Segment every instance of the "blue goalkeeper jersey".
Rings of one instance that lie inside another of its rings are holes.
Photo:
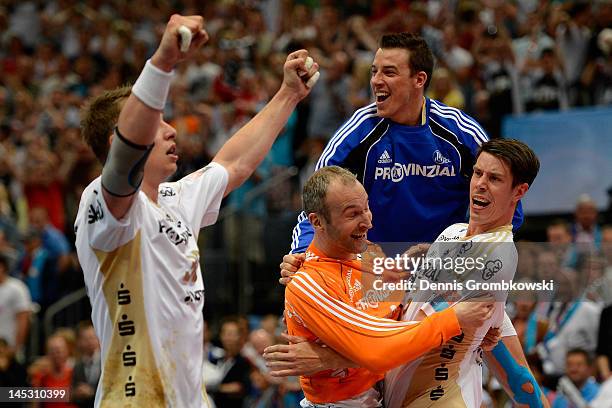
[[[376,104],[372,104],[358,110],[353,115],[334,135],[325,148],[315,168],[333,165],[341,166],[356,174],[368,193],[370,209],[373,215],[373,227],[368,233],[368,239],[374,242],[432,242],[449,225],[467,220],[469,204],[469,185],[476,153],[480,145],[489,139],[487,134],[475,120],[458,109],[449,107],[438,101],[426,98],[422,123],[419,127],[402,125],[377,116]],[[302,212],[293,231],[291,253],[304,252],[315,234],[306,214]],[[515,229],[521,225],[523,217],[520,202],[513,220]]]

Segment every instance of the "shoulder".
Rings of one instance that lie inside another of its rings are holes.
[[[436,239],[436,241],[446,241],[444,242],[453,241],[457,241],[466,235],[468,224],[464,223],[457,223],[451,225],[444,229]]]
[[[371,104],[355,111],[351,117],[336,131],[327,146],[351,140],[370,131],[382,120],[377,113],[377,109],[375,104]]]
[[[466,142],[476,143],[479,145],[489,140],[488,135],[479,123],[475,119],[459,109],[448,106],[439,101],[432,99],[428,99],[429,103],[429,110],[428,110],[430,122],[442,127],[459,138],[462,143]]]
[[[6,280],[7,287],[11,288],[11,290],[15,295],[28,300],[29,298],[29,291],[25,283],[18,279],[13,277],[8,277],[7,282]]]
[[[287,288],[295,292],[309,297],[314,296],[333,296],[342,290],[342,267],[340,263],[327,262],[319,259],[306,261],[293,277]]]

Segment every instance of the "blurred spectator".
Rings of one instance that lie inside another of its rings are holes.
[[[52,258],[56,259],[58,268],[60,272],[64,270],[69,262],[68,255],[70,251],[70,245],[65,236],[60,230],[50,223],[47,210],[43,207],[33,207],[30,211],[30,225],[35,229],[40,231],[43,246]]]
[[[565,76],[569,84],[569,97],[571,105],[584,105],[586,101],[583,88],[580,83],[580,78],[585,65],[589,43],[591,38],[591,31],[589,27],[589,23],[591,18],[591,5],[585,1],[576,1],[568,4],[567,13],[563,18],[556,30],[555,37],[558,46],[565,70]]]
[[[55,259],[51,259],[47,250],[42,247],[41,232],[35,229],[32,229],[25,234],[24,241],[24,250],[23,255],[19,262],[17,272],[20,279],[26,283],[31,296],[32,301],[45,307],[49,304],[48,297],[44,294],[49,288],[56,289],[56,284],[50,281],[54,280],[56,268],[55,263]],[[43,284],[48,282],[49,286]]]
[[[47,354],[31,365],[28,371],[31,379],[31,384],[35,387],[62,388],[69,392],[71,385],[73,371],[73,367],[70,363],[70,359],[69,348],[65,338],[60,335],[54,334],[47,341],[46,346]],[[77,407],[71,403],[50,403],[44,402],[39,405],[42,407],[51,407],[72,408]]]
[[[444,68],[437,68],[432,75],[432,85],[427,95],[429,98],[438,100],[449,106],[459,109],[463,109],[465,105],[465,100],[463,95],[448,70]]]
[[[524,75],[528,84],[524,89],[530,90],[526,93],[525,110],[529,112],[533,111],[548,110],[563,110],[568,108],[568,102],[566,92],[566,85],[565,80],[561,71],[561,67],[553,49],[547,48],[541,51],[537,66],[531,67]]]
[[[0,254],[0,338],[4,338],[8,343],[17,353],[21,353],[26,341],[29,328],[29,320],[32,307],[29,291],[23,282],[8,275],[8,270],[9,264],[7,258],[2,254]]]
[[[277,332],[279,329],[278,324],[279,326],[279,316],[272,314],[268,314],[263,317],[261,321],[261,328],[265,330],[274,339],[276,344],[276,339],[278,335]]]
[[[269,371],[263,358],[263,353],[266,347],[268,347],[274,344],[274,337],[262,328],[250,333],[248,342],[243,347],[240,354],[247,359],[253,367],[257,369],[260,372],[265,374]]]
[[[79,354],[74,367],[71,385],[71,400],[79,407],[94,407],[95,395],[101,371],[100,345],[93,326],[91,322],[81,322],[77,329],[77,345]]]
[[[348,73],[349,59],[347,55],[342,51],[337,51],[332,54],[330,59],[324,63],[320,70],[321,76],[319,80],[321,86],[315,86],[312,90],[309,98],[310,102],[310,115],[308,123],[308,136],[311,138],[322,138],[329,140],[344,121],[351,111],[351,107],[347,98],[350,88],[350,77]]]
[[[523,293],[518,296],[514,303],[516,313],[512,321],[525,354],[534,353],[536,345],[542,342],[547,331],[548,321],[537,315],[536,308],[536,293]]]
[[[490,136],[494,138],[501,136],[501,120],[504,115],[520,111],[520,101],[518,95],[518,85],[519,79],[512,47],[507,33],[496,26],[490,25],[484,30],[480,39],[475,43],[473,53],[476,58],[480,74],[479,78],[482,82],[481,91],[476,97],[476,103],[477,115],[485,119],[484,124]]]
[[[579,199],[575,208],[574,217],[575,221],[572,230],[573,241],[577,244],[577,249],[580,253],[594,250],[599,248],[601,243],[601,232],[597,222],[598,220],[598,211],[595,203],[592,198],[587,195],[582,195]]]
[[[573,240],[570,228],[570,224],[561,219],[557,219],[549,224],[546,229],[547,241],[550,245],[550,249],[557,254],[558,259],[562,266],[571,267],[575,267],[577,262],[577,255],[574,246],[572,242]]]
[[[590,54],[590,59],[582,73],[581,82],[588,88],[591,95],[591,102],[595,105],[610,105],[612,102],[612,28],[606,27],[601,30],[598,34],[593,36]],[[603,5],[609,10],[612,10],[612,4]],[[612,26],[612,20],[607,24]]]
[[[597,346],[597,339],[601,309],[600,305],[582,298],[578,298],[572,301],[557,301],[552,304],[549,319],[549,328],[543,342],[538,348],[538,352],[543,361],[544,372],[549,375],[562,375],[565,367],[565,358],[569,350],[580,348],[589,353],[594,353]],[[569,284],[561,281],[557,278],[554,285],[563,286]]]
[[[16,360],[13,349],[4,338],[0,337],[0,387],[27,387],[27,375],[25,367]]]
[[[242,408],[244,400],[249,390],[249,379],[250,367],[248,363],[240,354],[243,343],[243,332],[237,319],[227,319],[221,324],[220,335],[220,339],[225,353],[223,357],[214,363],[223,373],[222,379],[217,390],[212,393],[215,403],[219,407],[238,408]]]
[[[592,367],[591,356],[584,350],[579,348],[575,348],[567,351],[565,366],[566,378],[569,379],[579,392],[582,398],[587,402],[592,401],[596,396],[599,390],[600,386],[591,376]],[[552,404],[552,408],[569,408],[575,406],[574,403],[566,393],[563,387],[559,387],[557,395]]]

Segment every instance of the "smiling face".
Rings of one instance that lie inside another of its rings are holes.
[[[326,206],[328,210],[328,217],[315,213],[309,215],[311,222],[315,228],[315,235],[316,245],[328,256],[341,259],[353,259],[356,254],[364,252],[367,247],[367,231],[372,228],[372,216],[368,204],[368,196],[361,183],[356,181],[346,184],[334,179],[330,184],[325,198]]]
[[[409,107],[422,99],[427,76],[423,71],[412,73],[409,65],[410,51],[400,48],[380,48],[376,53],[371,69],[371,78],[370,82],[372,91],[376,98],[377,113],[380,117],[387,118],[401,124],[409,124],[411,115]]]
[[[523,197],[528,188],[528,183],[522,183],[513,187],[513,177],[509,165],[498,157],[483,151],[478,157],[470,183],[470,218],[468,230],[468,235],[479,234],[511,223],[517,202]]]

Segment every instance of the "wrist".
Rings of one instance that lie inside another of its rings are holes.
[[[283,83],[278,91],[275,96],[275,97],[280,99],[293,106],[294,108],[300,102],[301,98],[298,93],[293,90],[288,86]]]
[[[170,73],[174,69],[174,65],[176,64],[170,63],[169,63],[162,58],[158,53],[159,52],[155,52],[155,53],[151,58],[150,60],[153,65],[157,68],[163,71]]]
[[[138,78],[132,87],[132,94],[138,98],[143,103],[153,109],[160,110],[164,109],[169,88],[174,75],[173,71],[168,72],[155,65],[152,60],[148,60]]]

